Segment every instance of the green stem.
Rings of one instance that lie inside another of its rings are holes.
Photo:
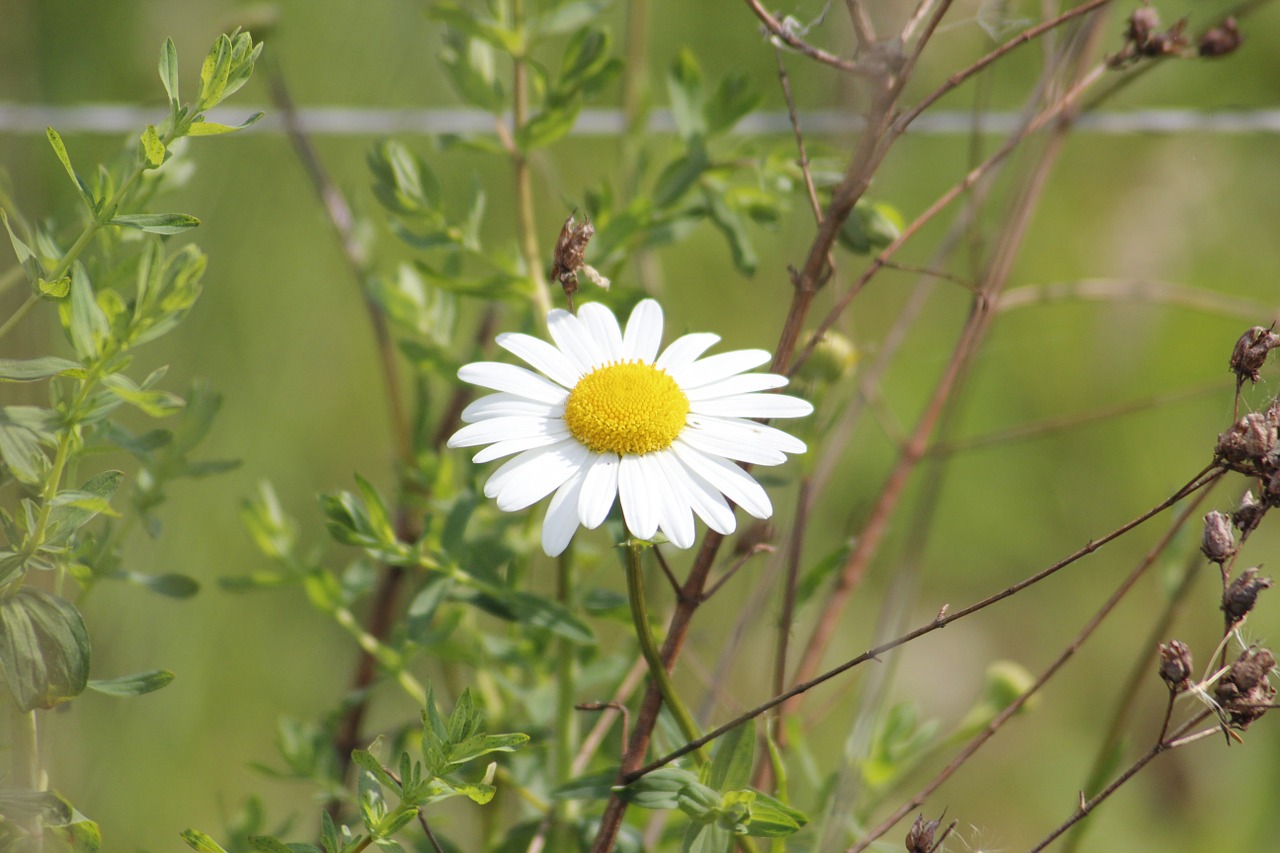
[[[634,540],[627,542],[626,576],[629,602],[637,639],[647,664],[651,678],[686,739],[692,742],[700,737],[700,733],[692,717],[675,691],[651,632],[645,597],[641,560],[641,550],[644,546]],[[710,759],[703,747],[694,753],[701,764]]]
[[[10,771],[7,785],[20,791],[35,792],[40,789],[41,776],[35,711],[22,711],[6,690],[6,694],[10,737]],[[31,850],[38,852],[42,846],[43,829],[39,813],[34,813],[22,821],[22,826],[30,835],[32,842]]]
[[[574,644],[565,638],[557,642],[557,693],[555,721],[555,736],[551,745],[554,777],[558,785],[566,782],[572,777],[572,762],[578,739],[578,721],[574,706],[576,695],[576,656]],[[572,844],[569,828],[576,814],[575,802],[557,798],[552,804],[551,849],[568,849]],[[572,548],[568,548],[558,559],[557,602],[568,611],[572,609],[574,596]]]
[[[519,131],[528,121],[528,73],[527,58],[522,53],[513,55],[513,105],[514,135],[511,152],[515,170],[515,184],[517,199],[517,219],[520,248],[532,288],[531,298],[540,322],[544,323],[552,306],[538,246],[531,173],[526,153],[518,148]],[[524,20],[524,0],[512,0],[512,19],[517,27],[522,27]]]

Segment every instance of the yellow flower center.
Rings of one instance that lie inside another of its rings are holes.
[[[565,405],[564,419],[571,434],[593,452],[639,455],[668,448],[683,429],[689,409],[688,399],[675,380],[662,369],[639,360],[605,365],[582,377],[571,391]]]

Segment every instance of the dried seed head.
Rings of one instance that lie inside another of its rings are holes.
[[[1157,32],[1160,24],[1158,11],[1152,7],[1145,5],[1135,10],[1130,16],[1125,34],[1125,39],[1140,47],[1148,43],[1153,35]]]
[[[1201,549],[1205,556],[1211,561],[1221,565],[1235,553],[1236,547],[1230,518],[1227,514],[1217,511],[1212,511],[1204,516],[1204,527],[1203,531]]]
[[[1166,682],[1171,690],[1176,691],[1184,689],[1193,670],[1193,663],[1190,649],[1183,643],[1176,639],[1167,644],[1158,644],[1158,654],[1160,659],[1159,670],[1160,677]]]
[[[1245,415],[1241,420],[1244,430],[1243,450],[1249,458],[1261,462],[1270,454],[1275,447],[1277,438],[1276,426],[1265,414],[1256,412]]]
[[[1247,569],[1231,583],[1223,593],[1221,608],[1233,625],[1242,620],[1255,606],[1257,597],[1262,590],[1270,588],[1273,584],[1270,578],[1257,576],[1260,567],[1252,567]]]
[[[1267,679],[1276,662],[1271,652],[1266,649],[1249,648],[1244,651],[1217,683],[1214,690],[1215,697],[1227,714],[1232,725],[1243,729],[1265,714],[1274,699],[1276,692]]]
[[[935,843],[934,837],[942,819],[926,821],[921,813],[914,821],[905,839],[905,848],[908,853],[932,853],[941,843],[942,837]],[[944,838],[947,833],[943,833]]]
[[[1220,25],[1205,32],[1199,41],[1198,52],[1200,56],[1208,58],[1218,58],[1229,55],[1239,48],[1244,40],[1233,17],[1228,17]]]
[[[1246,378],[1253,383],[1259,381],[1259,371],[1265,362],[1269,351],[1280,345],[1280,335],[1273,334],[1272,327],[1255,326],[1246,332],[1237,340],[1229,361],[1229,369],[1237,375],[1238,383],[1242,385]]]
[[[571,213],[563,225],[554,249],[551,278],[561,284],[566,294],[571,296],[578,289],[577,272],[583,267],[586,247],[596,231],[588,218],[579,226]]]
[[[1267,506],[1257,501],[1252,491],[1247,491],[1242,498],[1238,508],[1232,513],[1232,522],[1236,528],[1240,530],[1242,539],[1247,538],[1258,525],[1266,511]]]

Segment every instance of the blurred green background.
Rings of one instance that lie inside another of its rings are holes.
[[[215,581],[263,566],[237,521],[238,503],[267,478],[314,541],[325,542],[314,495],[351,486],[354,471],[390,490],[392,456],[370,328],[323,213],[284,136],[267,130],[194,143],[195,175],[158,204],[202,219],[194,238],[211,257],[204,297],[187,323],[144,355],[172,367],[165,386],[177,390],[201,376],[226,396],[203,456],[244,460],[238,471],[173,489],[161,539],[131,544],[131,568],[192,574],[205,586],[197,598],[175,603],[130,587],[101,587],[85,603],[97,678],[163,666],[179,676],[166,690],[132,701],[87,694],[46,723],[44,750],[54,784],[104,828],[107,851],[184,849],[176,833],[191,826],[216,834],[247,792],[262,792],[275,819],[297,816],[294,838],[310,837],[317,810],[312,791],[262,778],[248,764],[272,761],[276,718],[318,714],[342,694],[356,650],[294,590],[232,596]],[[947,466],[910,624],[928,620],[944,602],[958,608],[1039,569],[1160,501],[1208,461],[1217,434],[1229,424],[1233,379],[1224,368],[1236,336],[1280,308],[1280,138],[1275,134],[1075,134],[1056,169],[1011,278],[1011,287],[1091,279],[1170,281],[1219,295],[1212,310],[1136,302],[1053,302],[1002,315],[975,366],[954,431],[957,438],[1190,389],[1199,393],[1045,436],[954,454]],[[1034,715],[1017,722],[928,803],[929,815],[947,808],[971,849],[1023,849],[1069,815],[1118,688],[1182,557],[1199,545],[1196,529],[1046,690]],[[144,105],[164,115],[155,57],[165,37],[174,38],[187,86],[212,38],[263,10],[231,2],[0,0],[0,102],[57,105],[106,102]],[[1280,735],[1266,718],[1230,749],[1217,737],[1161,759],[1095,817],[1086,849],[1140,851],[1273,850],[1280,835]],[[299,106],[434,107],[458,103],[438,67],[439,28],[410,0],[283,0],[264,52],[287,77]],[[971,704],[987,663],[1006,657],[1038,672],[1158,537],[1163,518],[1016,599],[914,644],[897,662],[894,697],[917,702],[921,715],[954,723]],[[670,332],[703,327],[722,334],[725,348],[773,346],[788,297],[786,265],[801,263],[813,226],[799,197],[776,230],[753,230],[761,264],[751,279],[736,273],[722,239],[708,224],[658,255]],[[1104,108],[1280,109],[1279,10],[1271,3],[1241,23],[1247,41],[1238,55],[1218,62],[1165,62]],[[781,110],[773,55],[744,3],[650,2],[649,76],[656,103],[664,103],[663,73],[679,48],[693,47],[709,79],[742,69],[764,93],[763,110]],[[969,295],[941,282],[883,383],[885,419],[910,426],[950,353]],[[808,552],[817,557],[857,530],[894,457],[884,428],[863,421],[818,508]],[[906,136],[878,174],[872,194],[913,218],[968,167],[973,139],[949,134]],[[618,163],[618,139],[572,136],[535,164],[540,239],[549,249],[563,216]],[[67,215],[75,200],[41,133],[0,129],[0,159],[17,203],[30,219]],[[433,165],[460,204],[477,174],[488,192],[487,240],[509,247],[513,225],[510,168],[464,151],[439,151],[426,136],[400,136]],[[374,230],[376,262],[387,271],[410,254],[389,235],[371,193],[364,158],[374,135],[315,136],[324,164]],[[903,548],[918,536],[910,521],[920,488],[913,489],[831,655],[834,662],[865,648]],[[958,2],[911,89],[918,96],[994,44],[976,21],[978,2]],[[870,361],[916,279],[887,271],[856,301],[844,327]],[[857,88],[789,54],[788,64],[800,109],[854,109]],[[1220,626],[1213,572],[1205,569],[1177,634],[1205,658]],[[1033,46],[996,67],[979,88],[992,108],[1017,108],[1041,55]],[[690,639],[691,659],[709,668],[755,570],[705,613]],[[840,748],[859,677],[815,695],[834,754]],[[763,699],[754,671],[772,652],[768,617],[739,657],[738,707]],[[6,340],[4,356],[49,351],[59,337],[53,312],[43,311]],[[62,132],[77,163],[114,155],[125,135]],[[1152,673],[1135,739],[1141,747],[1156,733],[1165,690]],[[264,67],[229,105],[235,115],[267,106]],[[1265,642],[1280,629],[1278,606],[1265,595],[1247,635]],[[1193,29],[1211,22],[1225,4],[1161,4],[1166,22],[1194,9]],[[1267,565],[1280,540],[1265,523],[1243,558]],[[816,309],[823,314],[862,262],[849,254]],[[902,261],[926,263],[941,226],[928,228]],[[836,3],[814,41],[846,38],[842,11]],[[1259,409],[1280,387],[1272,367],[1247,399]],[[966,86],[942,103],[943,109],[971,110],[979,87]],[[1118,50],[1126,4],[1107,23],[1108,50]],[[1230,481],[1210,501],[1228,509],[1244,484]],[[1230,311],[1234,298],[1271,306],[1257,317]],[[785,11],[811,20],[823,4],[806,0]],[[450,805],[439,826],[465,822],[467,805]],[[1037,17],[1036,4],[1011,3],[1009,16]],[[833,151],[849,150],[850,135],[820,140]],[[625,17],[616,7],[603,17],[620,31]],[[785,526],[789,494],[774,498]]]

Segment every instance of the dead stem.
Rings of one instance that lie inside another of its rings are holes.
[[[767,712],[782,703],[885,653],[997,603],[1049,577],[1139,526],[1185,498],[1217,481],[1226,472],[1211,464],[1200,471],[1172,495],[1146,512],[1098,539],[1090,540],[1086,545],[1054,564],[974,604],[953,612],[940,612],[934,619],[892,640],[867,650],[810,680],[794,686],[783,694],[775,696],[691,742],[636,770],[622,774],[620,783],[625,784],[670,763],[712,741],[738,726]]]
[[[881,837],[902,819],[918,808],[1012,717],[1066,664],[1161,555],[1184,525],[1193,515],[1210,490],[1204,489],[1178,516],[1165,534],[1118,586],[1066,647],[1021,695],[998,714],[932,779],[905,803],[867,833],[865,837],[846,852],[860,853]]]

